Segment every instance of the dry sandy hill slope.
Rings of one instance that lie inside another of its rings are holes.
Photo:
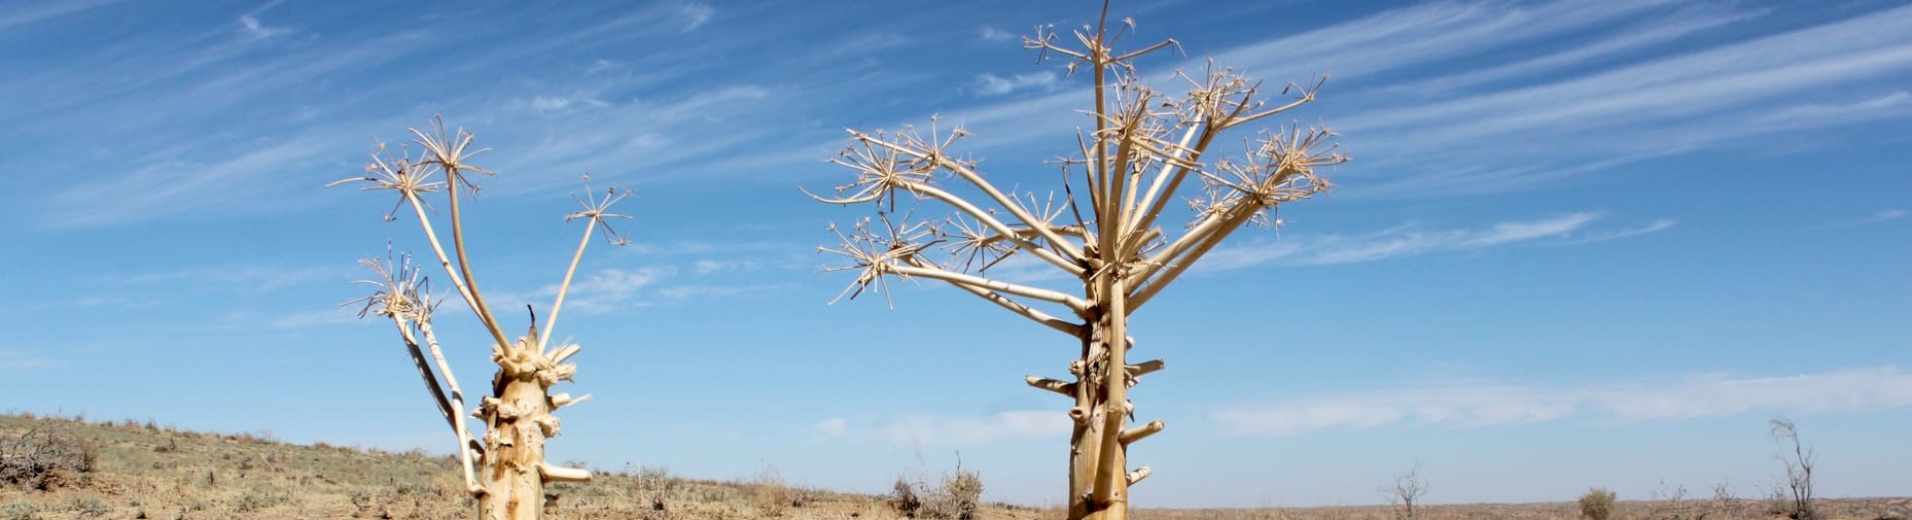
[[[334,446],[286,444],[266,434],[219,434],[184,431],[149,421],[87,422],[81,419],[0,414],[0,520],[69,519],[263,519],[348,518],[453,519],[474,517],[472,499],[460,492],[459,470],[451,457]],[[827,491],[786,483],[772,467],[750,478],[720,481],[676,477],[661,467],[603,472],[590,484],[552,486],[556,499],[546,518],[675,520],[812,519],[1060,520],[1066,515],[1060,510],[964,501],[965,488],[946,475],[909,486],[914,504],[895,493],[881,496]],[[1220,519],[1235,520],[1332,519],[1395,519],[1403,511],[1383,506],[1323,508],[1195,509],[1137,509],[1132,516],[1142,520]],[[1770,517],[1768,500],[1706,498],[1677,501],[1620,501],[1614,519],[1715,520]],[[1419,519],[1568,519],[1582,516],[1575,503],[1424,505],[1414,511]],[[1902,499],[1839,499],[1820,502],[1827,519],[1912,520],[1912,502]],[[872,475],[873,482],[884,482],[896,476]]]

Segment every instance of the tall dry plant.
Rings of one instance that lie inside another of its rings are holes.
[[[832,226],[842,245],[820,250],[847,258],[858,277],[838,299],[873,288],[887,292],[886,278],[940,280],[1079,341],[1079,357],[1068,365],[1073,382],[1030,376],[1027,384],[1074,400],[1067,414],[1074,424],[1070,450],[1069,518],[1126,519],[1130,487],[1151,474],[1147,466],[1128,470],[1128,447],[1163,428],[1161,420],[1129,427],[1134,409],[1126,394],[1141,376],[1163,368],[1163,361],[1130,362],[1128,319],[1231,233],[1249,223],[1275,224],[1272,213],[1281,203],[1306,198],[1327,188],[1315,169],[1343,162],[1326,130],[1299,127],[1254,134],[1242,159],[1215,159],[1208,154],[1230,132],[1313,101],[1320,82],[1282,90],[1293,98],[1271,105],[1260,98],[1260,84],[1228,69],[1174,75],[1188,86],[1185,96],[1171,96],[1148,86],[1132,64],[1139,56],[1176,45],[1172,39],[1127,52],[1116,51],[1115,42],[1133,23],[1110,27],[1106,1],[1097,25],[1074,32],[1080,47],[1062,45],[1054,32],[1042,27],[1023,46],[1066,60],[1071,72],[1087,69],[1093,80],[1092,131],[1080,132],[1075,157],[1063,161],[1062,199],[1008,191],[984,178],[976,163],[953,152],[952,145],[967,134],[960,128],[942,134],[933,124],[927,137],[910,127],[896,133],[852,131],[848,148],[832,161],[856,172],[856,180],[817,200],[831,204],[875,204],[877,217],[860,219],[847,230]],[[1013,280],[1028,269],[990,271],[1017,254],[1079,283],[1080,292],[1053,290]],[[1157,226],[1173,199],[1190,191],[1191,221],[1181,228]],[[896,205],[932,202],[952,207],[954,214],[941,220],[921,220]],[[1200,188],[1183,188],[1193,179]]]
[[[546,462],[543,449],[548,439],[558,434],[560,421],[551,412],[588,399],[549,391],[558,381],[571,381],[577,366],[566,361],[581,350],[577,344],[551,345],[549,341],[576,269],[594,233],[602,230],[606,238],[621,244],[606,219],[630,217],[608,213],[610,207],[630,194],[616,189],[578,199],[583,209],[565,216],[566,221],[584,219],[587,227],[566,271],[541,330],[533,313],[529,333],[511,340],[480,289],[467,254],[462,210],[478,189],[472,175],[492,176],[496,173],[470,164],[471,158],[487,150],[472,150],[473,134],[461,130],[448,136],[442,121],[435,118],[429,132],[411,129],[422,154],[414,159],[406,153],[392,154],[381,145],[363,175],[334,182],[327,187],[356,182],[370,183],[364,190],[396,190],[401,198],[384,219],[394,221],[401,207],[412,209],[438,262],[467,308],[472,310],[491,338],[491,360],[499,366],[489,392],[470,415],[484,424],[484,436],[474,435],[465,419],[465,396],[444,357],[434,330],[433,313],[442,301],[433,295],[428,280],[407,254],[360,261],[379,276],[365,283],[378,286],[359,314],[388,317],[393,322],[435,404],[456,435],[466,488],[478,504],[480,518],[491,520],[539,519],[544,512],[546,482],[589,482],[590,472]],[[442,192],[448,202],[452,252],[448,254],[427,209],[426,196]]]
[[[1795,424],[1787,418],[1775,417],[1769,421],[1770,433],[1773,438],[1783,449],[1790,445],[1791,451],[1790,458],[1784,453],[1775,456],[1784,466],[1784,490],[1775,489],[1775,493],[1782,498],[1790,497],[1790,502],[1781,501],[1780,512],[1789,518],[1800,520],[1818,519],[1819,515],[1814,498],[1813,477],[1816,461],[1816,451],[1812,446],[1801,444]]]

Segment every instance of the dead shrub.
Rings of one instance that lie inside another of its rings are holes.
[[[94,471],[98,453],[95,443],[74,433],[69,425],[63,421],[43,418],[17,437],[0,439],[0,484],[13,485],[35,490],[48,491],[80,483],[86,475]]]
[[[759,472],[750,487],[755,503],[767,517],[782,517],[791,502],[789,489],[780,473],[775,466],[767,466]]]
[[[890,503],[891,507],[899,513],[908,518],[915,518],[918,511],[922,509],[923,503],[916,493],[916,486],[900,475],[895,482]]]
[[[902,477],[897,478],[891,499],[891,506],[899,513],[906,517],[939,520],[974,520],[981,505],[980,498],[984,486],[978,472],[961,470],[960,463],[954,474],[945,474],[939,486],[932,488],[925,482],[912,483]]]
[[[983,490],[983,482],[975,471],[962,471],[960,465],[954,475],[945,475],[940,488],[925,505],[924,512],[925,517],[938,520],[974,520],[980,507],[980,497]]]

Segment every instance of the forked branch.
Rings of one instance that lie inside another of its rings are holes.
[[[456,435],[459,445],[458,451],[468,491],[475,493],[481,492],[474,467],[474,460],[483,454],[483,448],[474,442],[464,420],[464,397],[455,377],[443,355],[431,326],[432,315],[437,304],[431,300],[428,281],[410,263],[410,255],[400,255],[396,261],[389,257],[383,262],[373,259],[363,259],[360,263],[378,274],[378,279],[355,282],[380,287],[372,295],[358,300],[366,303],[359,312],[360,318],[370,314],[387,317],[394,323],[414,364],[439,410]],[[420,334],[436,366],[436,373],[443,374],[445,383],[442,387],[421,347]]]
[[[602,223],[607,242],[616,245],[627,244],[609,226],[607,219],[619,218],[630,219],[629,215],[613,214],[608,211],[612,205],[630,196],[630,191],[610,188],[600,201],[590,189],[588,173],[583,178],[586,188],[586,197],[578,201],[585,209],[565,216],[565,220],[587,219],[587,226],[565,273],[544,326],[535,348],[541,353],[548,348],[548,343],[579,263],[589,243],[593,233]]]

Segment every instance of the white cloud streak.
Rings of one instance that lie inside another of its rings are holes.
[[[1596,2],[1554,1],[1531,6],[1496,2],[1447,2],[1429,3],[1388,11],[1349,22],[1245,46],[1216,55],[1216,62],[1263,74],[1295,75],[1302,77],[1327,72],[1343,78],[1356,78],[1475,52],[1492,47],[1520,45],[1540,39],[1568,34],[1645,12],[1670,3],[1666,0]]]
[[[1346,137],[1360,171],[1390,171],[1385,181],[1351,177],[1341,183],[1348,196],[1415,197],[1473,195],[1547,187],[1566,179],[1656,157],[1758,142],[1815,130],[1912,117],[1912,95],[1901,89],[1881,90],[1874,80],[1912,74],[1912,32],[1895,29],[1912,25],[1912,6],[1892,8],[1818,25],[1763,32],[1749,38],[1703,40],[1730,27],[1774,20],[1768,9],[1729,5],[1685,5],[1665,0],[1626,0],[1613,2],[1434,2],[1400,8],[1307,32],[1244,45],[1215,54],[1215,63],[1269,79],[1271,85],[1333,73],[1317,105],[1295,114],[1305,118],[1322,109],[1336,113],[1325,121]],[[1072,91],[945,112],[974,131],[969,147],[1005,145],[1068,132],[1079,124],[1080,98]],[[994,75],[979,92],[1006,91],[1014,81]],[[1505,61],[1480,61],[1479,56],[1534,54],[1526,48],[1556,49]],[[1152,84],[1172,90],[1174,83],[1162,69],[1152,69]],[[1188,70],[1203,70],[1200,57],[1176,65]],[[1801,151],[1838,142],[1800,144]]]
[[[676,14],[682,21],[684,25],[682,32],[686,33],[693,32],[706,25],[716,14],[715,8],[707,4],[699,3],[686,3],[676,7]]]
[[[121,2],[125,0],[63,0],[61,1],[49,2],[38,8],[13,10],[0,15],[0,30],[23,26]]]
[[[274,0],[239,16],[238,20],[245,33],[255,39],[265,39],[292,32],[289,27],[271,27],[264,24],[258,17],[279,4],[283,0]]]
[[[355,305],[341,305],[330,309],[312,310],[287,313],[266,319],[265,324],[270,328],[292,329],[334,325],[356,324],[381,318],[369,314],[365,320],[358,316],[358,312],[362,307]]]
[[[1673,41],[1707,30],[1763,16],[1767,11],[1756,11],[1743,13],[1721,12],[1706,5],[1686,9],[1638,30],[1615,35],[1607,39],[1522,61],[1459,73],[1422,81],[1415,81],[1388,87],[1393,91],[1422,93],[1451,91],[1456,89],[1503,81],[1524,79],[1540,74],[1561,70],[1590,61]]]
[[[1891,221],[1900,219],[1912,214],[1905,210],[1893,209],[1882,210],[1861,222],[1867,223]]]
[[[1218,248],[1210,252],[1193,269],[1197,271],[1225,271],[1266,264],[1283,265],[1325,265],[1376,261],[1400,257],[1441,252],[1469,251],[1519,243],[1551,240],[1561,244],[1582,244],[1658,232],[1673,227],[1673,220],[1660,220],[1641,228],[1610,230],[1592,230],[1588,228],[1599,218],[1599,213],[1579,212],[1539,220],[1502,222],[1478,229],[1425,230],[1414,226],[1400,226],[1376,232],[1356,235],[1294,235],[1275,241],[1264,241]]]
[[[1759,411],[1794,414],[1829,414],[1877,411],[1912,406],[1912,376],[1890,366],[1777,377],[1734,378],[1721,374],[1701,374],[1670,381],[1574,386],[1499,384],[1442,385],[1393,390],[1303,397],[1262,405],[1243,406],[1214,413],[1225,435],[1291,436],[1331,430],[1352,430],[1398,425],[1468,428],[1513,425],[1582,418],[1612,424],[1681,420],[1730,416]]]
[[[334,281],[350,281],[357,270],[344,267],[272,267],[250,266],[221,266],[135,274],[100,276],[97,281],[104,284],[157,285],[197,284],[241,288],[252,291],[268,291],[312,283]]]
[[[1059,77],[1054,71],[1045,71],[1023,74],[1016,74],[1006,78],[992,74],[985,73],[977,77],[975,91],[981,96],[998,96],[1018,91],[1029,90],[1048,92],[1055,90]]]
[[[1659,219],[1643,227],[1595,232],[1586,234],[1564,242],[1563,245],[1576,245],[1618,239],[1662,231],[1673,228],[1677,223],[1669,219]]]
[[[709,299],[748,298],[788,289],[791,285],[784,283],[767,283],[761,284],[727,285],[714,285],[702,284],[673,286],[657,290],[659,296],[675,300],[684,300],[696,298]]]
[[[1007,411],[985,416],[958,416],[912,415],[880,420],[865,418],[834,417],[821,420],[812,426],[822,437],[901,442],[919,442],[923,445],[965,446],[1060,437],[1070,433],[1070,420],[1061,411]]]
[[[1019,40],[1021,38],[1016,34],[994,26],[984,26],[979,29],[978,38],[987,42],[1006,42]]]
[[[51,360],[12,350],[0,350],[0,373],[16,373],[29,372],[58,365],[57,361]]]
[[[585,314],[600,314],[622,310],[638,303],[637,298],[641,291],[676,273],[675,267],[644,267],[635,269],[602,269],[582,278],[573,281],[566,299],[566,309]],[[551,284],[541,289],[538,294],[547,297],[555,296],[559,288],[558,284]]]
[[[1825,230],[1867,225],[1900,220],[1912,215],[1912,212],[1899,209],[1884,209],[1862,218],[1808,228],[1812,230]]]
[[[1514,178],[1548,175],[1550,171],[1597,163],[1610,167],[1641,159],[1741,143],[1754,138],[1860,123],[1912,113],[1901,91],[1876,92],[1844,90],[1869,80],[1912,71],[1912,34],[1888,28],[1912,24],[1912,6],[1760,38],[1686,52],[1606,70],[1570,71],[1565,76],[1532,74],[1507,87],[1474,94],[1446,94],[1443,98],[1404,105],[1383,100],[1365,100],[1373,109],[1334,121],[1335,127],[1374,150],[1366,159],[1376,167],[1432,170],[1483,167],[1478,173],[1453,175],[1438,184],[1410,178],[1414,186],[1376,192],[1418,196],[1525,188],[1498,176],[1515,169]],[[1691,24],[1728,24],[1745,15],[1719,15],[1714,19],[1696,18]],[[1476,72],[1430,80],[1469,83]],[[1605,37],[1597,46],[1640,36],[1624,33]],[[1516,146],[1492,146],[1488,143],[1520,143]]]

